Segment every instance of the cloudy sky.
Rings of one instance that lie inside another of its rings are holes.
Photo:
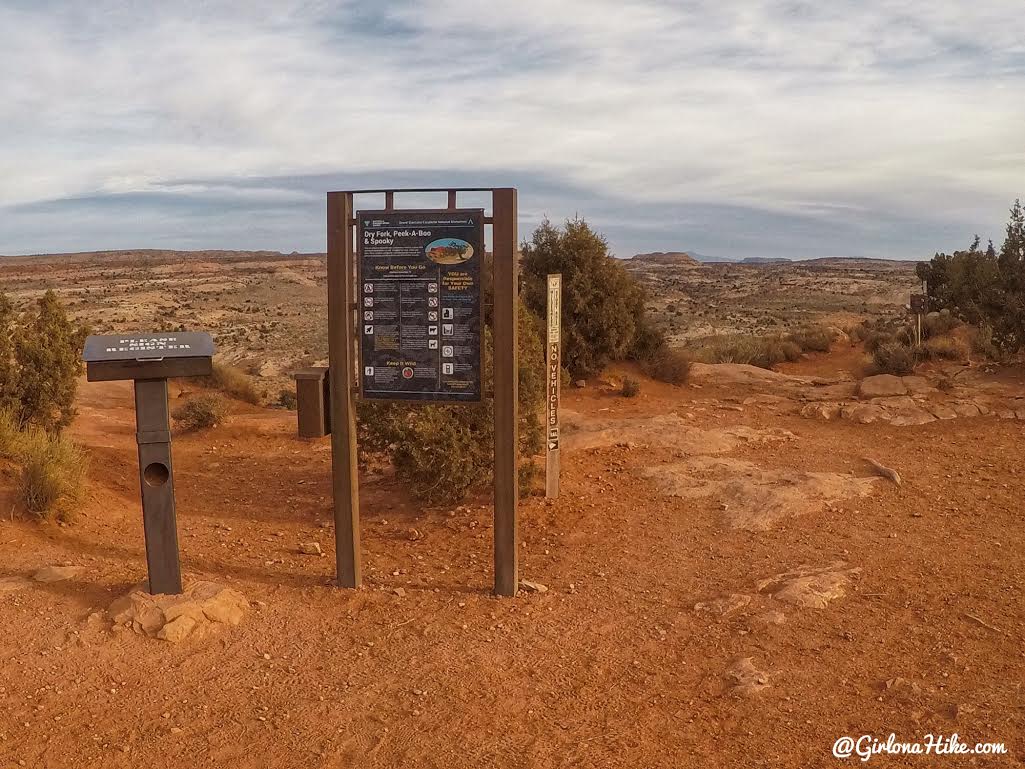
[[[524,236],[545,214],[556,221],[578,213],[606,234],[616,254],[683,249],[728,256],[860,255],[916,259],[967,244],[974,232],[1000,241],[1010,202],[1025,194],[1025,17],[1019,0],[685,0],[522,0],[488,3],[465,0],[269,0],[148,2],[0,0],[0,254],[131,248],[324,250],[324,191],[369,186],[518,186]]]

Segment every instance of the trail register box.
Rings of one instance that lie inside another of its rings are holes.
[[[360,391],[363,398],[385,400],[475,402],[481,399],[482,324],[481,269],[484,254],[483,211],[479,209],[446,211],[357,211],[357,260]]]

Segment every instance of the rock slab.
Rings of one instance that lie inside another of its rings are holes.
[[[178,643],[190,637],[200,637],[221,626],[234,626],[240,623],[249,607],[247,599],[237,591],[212,582],[198,581],[188,586],[182,595],[152,595],[139,588],[113,602],[107,611],[115,625],[129,627],[138,634],[174,643]]]

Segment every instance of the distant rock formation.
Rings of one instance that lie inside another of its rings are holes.
[[[690,266],[695,267],[700,266],[700,262],[688,252],[651,252],[653,253],[640,254],[633,256],[630,261],[635,262],[642,262],[659,265],[686,266]]]

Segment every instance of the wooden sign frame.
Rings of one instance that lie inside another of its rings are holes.
[[[356,339],[358,313],[356,284],[354,195],[384,195],[383,211],[395,211],[395,193],[447,193],[447,206],[437,211],[456,211],[458,193],[488,193],[491,197],[491,216],[484,215],[484,225],[492,225],[494,303],[492,316],[495,447],[494,452],[494,593],[503,596],[515,595],[518,588],[518,447],[517,424],[518,384],[518,319],[517,190],[513,188],[432,188],[424,189],[380,189],[327,192],[327,241],[330,411],[337,582],[340,587],[357,588],[362,582],[355,400],[359,392]]]

